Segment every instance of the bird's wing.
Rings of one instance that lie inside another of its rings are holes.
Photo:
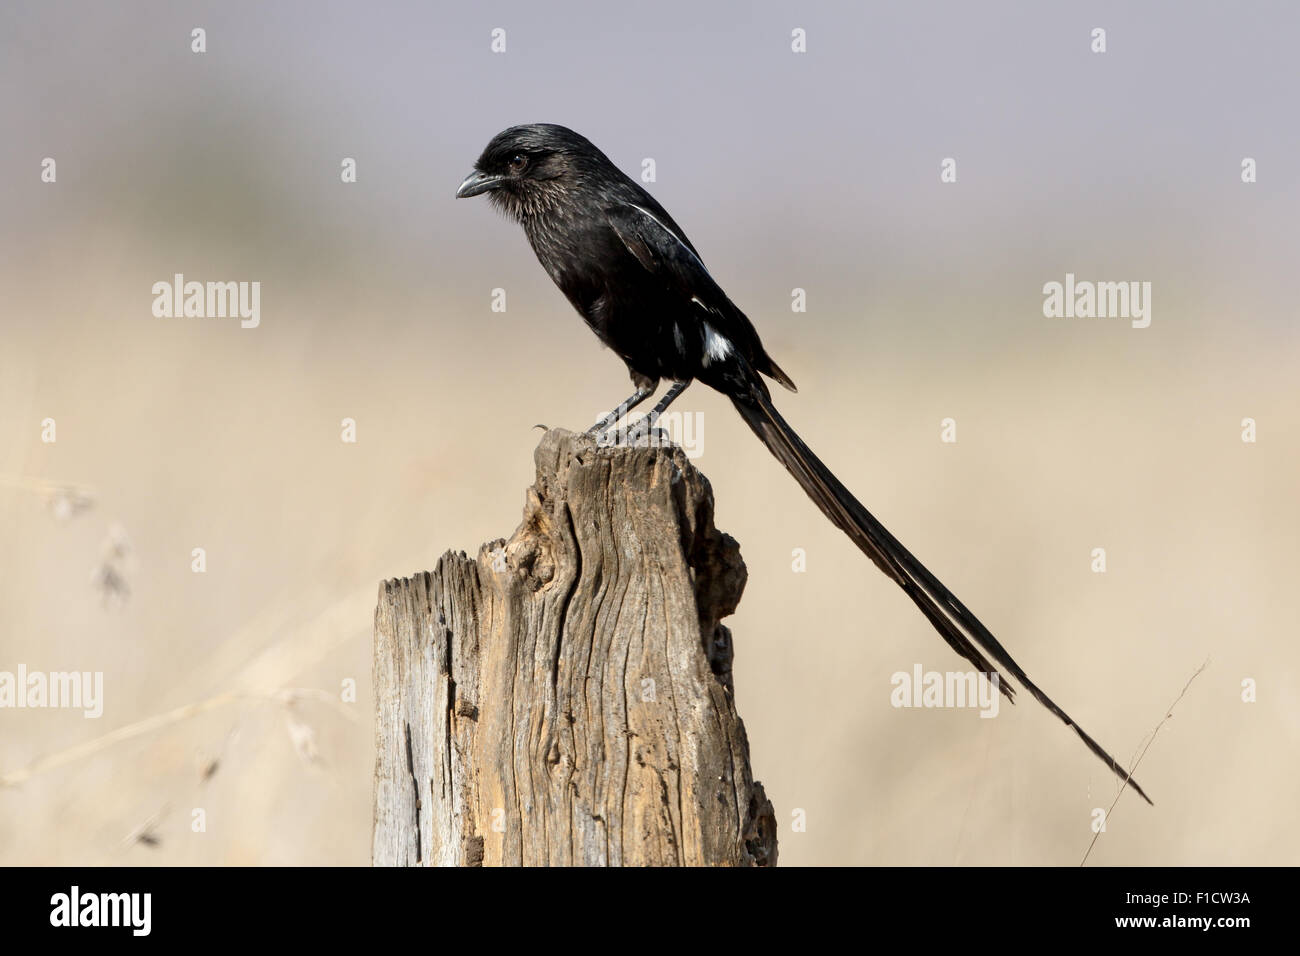
[[[630,201],[621,201],[607,208],[605,214],[608,224],[640,265],[681,298],[682,314],[692,315],[707,326],[703,329],[706,343],[715,334],[746,357],[749,366],[771,377],[791,391],[796,391],[794,382],[767,354],[753,325],[741,310],[734,305],[712,277],[693,247],[673,221],[657,204],[645,205]]]
[[[666,215],[645,206],[631,202],[619,202],[605,209],[606,220],[628,250],[646,270],[661,279],[668,288],[680,294],[684,306],[701,309],[700,319],[709,322],[717,332],[747,351],[756,343],[756,334],[748,320],[732,302],[712,277],[694,249]]]

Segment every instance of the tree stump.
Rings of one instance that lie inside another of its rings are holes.
[[[527,492],[522,523],[511,538],[483,544],[476,559],[448,551],[433,571],[381,583],[376,611],[374,673],[377,722],[373,848],[374,865],[774,865],[777,827],[771,803],[751,774],[746,733],[733,703],[731,634],[719,620],[735,611],[747,577],[736,541],[714,527],[712,488],[678,447],[601,447],[585,436],[552,429],[535,449],[536,483]]]

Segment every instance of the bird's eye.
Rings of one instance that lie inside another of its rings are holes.
[[[512,172],[517,173],[522,172],[527,164],[527,157],[522,154],[515,154],[509,161],[509,167]]]

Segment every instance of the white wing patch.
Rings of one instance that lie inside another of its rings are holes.
[[[711,361],[722,361],[730,355],[733,349],[732,343],[706,322],[704,326],[705,336],[705,354],[702,361],[707,365]]]
[[[733,344],[706,321],[702,323],[704,334],[704,354],[702,358],[703,364],[708,365],[712,361],[721,361],[727,358],[733,350]],[[691,301],[705,311],[710,312],[714,311],[697,297],[692,297]]]

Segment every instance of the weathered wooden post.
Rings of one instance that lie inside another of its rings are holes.
[[[747,576],[736,541],[714,527],[711,486],[677,447],[599,447],[587,437],[552,429],[535,450],[537,481],[527,493],[523,522],[509,541],[488,542],[474,559],[449,551],[432,571],[382,583],[376,612],[374,672],[377,719],[373,856],[374,865],[773,865],[777,858],[774,810],[750,771],[747,739],[733,700],[730,632],[719,620],[735,611]]]

